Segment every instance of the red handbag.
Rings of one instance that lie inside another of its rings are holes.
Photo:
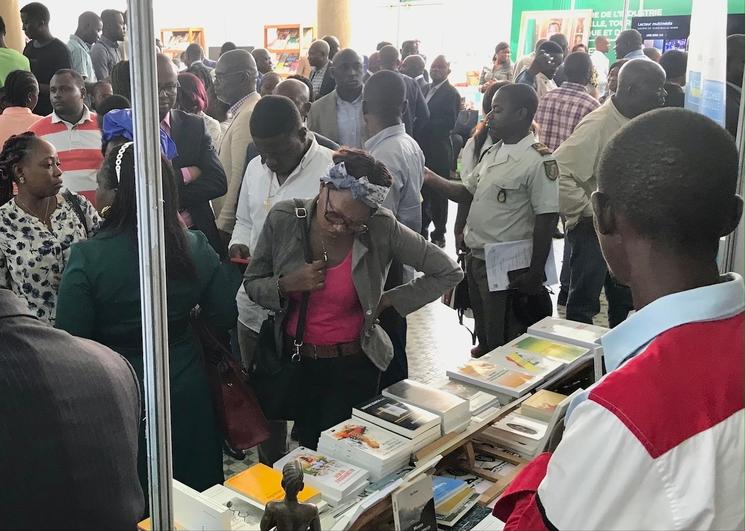
[[[206,370],[218,422],[224,437],[230,447],[237,450],[248,450],[269,439],[270,433],[268,424],[253,390],[247,383],[247,375],[238,361],[233,358],[229,347],[229,337],[227,333],[221,333],[198,317],[192,321],[202,343]]]

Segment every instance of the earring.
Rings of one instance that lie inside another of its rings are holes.
[[[19,177],[18,181],[20,185],[21,184],[25,184],[26,181],[24,177]]]

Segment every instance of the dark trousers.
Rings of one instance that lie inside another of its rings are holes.
[[[634,307],[630,289],[617,283],[610,275],[597,238],[592,218],[587,217],[581,219],[579,223],[565,235],[571,247],[570,270],[570,287],[566,315],[567,319],[585,323],[592,324],[593,318],[600,310],[599,296],[604,286],[609,307],[608,312],[609,326],[613,328],[625,320],[628,314]]]
[[[565,235],[561,270],[560,273],[560,290],[568,293],[570,285],[571,273],[570,265],[571,255],[571,246],[569,240]]]
[[[389,337],[393,346],[394,356],[386,370],[381,376],[380,388],[383,389],[408,377],[408,364],[406,351],[407,325],[406,318],[401,315],[392,307],[383,311],[379,317],[380,325]],[[390,266],[384,289],[389,290],[403,284],[403,265],[395,260]]]
[[[466,272],[471,306],[474,315],[476,332],[482,351],[487,352],[505,344],[526,332],[526,328],[517,318],[513,310],[511,290],[493,292],[489,291],[485,261],[470,255],[467,259]]]
[[[312,449],[316,449],[321,432],[351,417],[352,408],[375,396],[378,392],[380,377],[380,372],[365,354],[361,353],[357,355],[315,360],[306,357],[301,360],[303,379],[296,395],[299,405],[299,409],[295,423],[299,444]]]
[[[431,233],[433,239],[440,239],[444,238],[448,217],[448,199],[438,191],[432,190],[427,187],[422,187],[423,202],[422,207],[422,236],[428,237],[430,224],[434,224],[434,228]]]

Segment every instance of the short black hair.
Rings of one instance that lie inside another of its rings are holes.
[[[113,9],[106,9],[101,12],[101,17],[102,23],[107,25],[114,22],[114,20],[118,15],[125,16],[121,11]]]
[[[131,108],[131,103],[126,97],[116,94],[114,94],[104,99],[96,108],[98,125],[100,130],[102,129],[104,116],[109,112],[116,109],[127,109]]]
[[[735,197],[738,175],[738,153],[734,141],[727,131],[706,116],[679,108],[665,108],[648,112],[630,121],[613,136],[603,151],[600,159],[597,178],[599,191],[607,196],[613,209],[623,213],[636,232],[681,254],[696,256],[703,252],[711,253],[712,259],[716,256],[719,238],[727,232],[732,213],[730,206]]]
[[[9,106],[21,107],[26,106],[29,92],[36,86],[38,90],[38,84],[36,78],[33,73],[20,70],[16,70],[9,73],[5,80],[3,101]]]
[[[379,116],[385,120],[393,120],[401,118],[403,110],[403,104],[406,99],[406,86],[402,78],[402,75],[396,72],[386,70],[382,70],[373,74],[365,84],[363,91],[363,99],[368,113]]]
[[[126,98],[131,100],[132,95],[131,92],[131,83],[129,65],[129,60],[124,60],[115,64],[112,68],[110,74],[110,80],[113,93],[123,96]]]
[[[231,51],[237,49],[237,47],[234,43],[230,41],[226,41],[221,47],[220,54],[221,55],[229,51]]]
[[[568,46],[568,39],[564,34],[560,33],[556,33],[549,38],[549,41],[558,44],[562,49],[562,53],[566,53]]]
[[[250,120],[250,129],[252,137],[265,139],[274,137],[279,135],[288,134],[299,129],[302,125],[302,119],[297,108],[292,100],[284,96],[276,95],[268,95],[261,98],[257,103],[253,110]]]
[[[673,49],[664,53],[660,58],[659,63],[665,71],[668,80],[685,76],[687,71],[687,52],[680,50]]]
[[[55,72],[53,77],[63,75],[68,75],[73,78],[77,86],[81,89],[85,88],[85,81],[80,73],[72,69],[64,68],[66,69],[60,69]]]
[[[0,15],[0,35],[5,35],[6,33],[6,26],[4,21],[2,17]]]
[[[585,52],[573,52],[567,56],[564,62],[564,73],[568,82],[584,84],[588,82],[592,73],[592,69],[593,67],[591,57]]]
[[[558,53],[563,54],[564,52],[563,48],[558,44],[554,42],[549,40],[540,45],[538,49],[539,52],[545,52],[551,54]]]
[[[43,23],[48,23],[50,20],[50,13],[47,7],[41,3],[37,2],[33,2],[26,5],[20,9],[20,13],[26,15],[30,19],[35,21],[39,21]]]
[[[307,77],[298,74],[294,74],[287,77],[287,79],[294,79],[299,81],[303,83],[308,87],[309,91],[309,103],[315,101],[315,96],[312,83]]]
[[[192,43],[187,46],[185,51],[186,57],[190,59],[198,59],[204,56],[204,52],[201,46],[197,43]]]
[[[388,46],[393,44],[387,41],[380,41],[376,46],[376,51],[380,51],[383,47]]]
[[[518,108],[525,108],[528,112],[527,120],[532,121],[538,106],[538,98],[535,90],[530,85],[519,83],[513,83],[501,87],[498,92],[507,96],[510,102]]]

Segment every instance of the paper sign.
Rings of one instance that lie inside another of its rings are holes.
[[[509,283],[508,272],[526,268],[530,266],[532,255],[532,239],[490,244],[485,245],[485,254],[487,273],[487,278],[490,291],[503,291],[508,289]],[[558,284],[558,279],[552,244],[545,267],[546,285]]]

